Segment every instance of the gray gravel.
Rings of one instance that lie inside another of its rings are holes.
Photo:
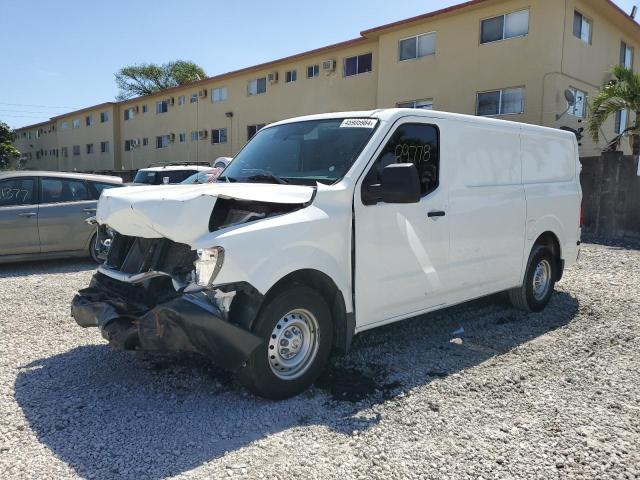
[[[79,329],[69,316],[69,302],[76,290],[87,285],[94,266],[76,261],[0,266],[0,478],[307,478],[540,478],[640,478],[640,249],[584,245],[581,263],[567,272],[546,312],[528,315],[515,311],[497,296],[359,335],[349,356],[340,358],[314,389],[294,399],[277,403],[251,397],[226,374],[202,359],[186,355],[135,354],[111,351],[95,329]]]

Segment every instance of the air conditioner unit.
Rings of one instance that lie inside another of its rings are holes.
[[[202,130],[200,131],[199,132],[199,138],[202,139],[206,139],[208,136],[208,130]]]
[[[273,72],[268,74],[268,81],[272,84],[277,83],[278,81],[278,72]]]
[[[203,89],[198,92],[198,96],[201,98],[206,98],[207,96],[207,89]]]
[[[334,60],[326,60],[322,62],[322,69],[327,72],[331,72],[335,71],[336,67],[336,61]]]

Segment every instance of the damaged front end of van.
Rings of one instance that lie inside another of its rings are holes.
[[[134,187],[105,191],[99,203],[96,220],[102,226],[107,226],[114,233],[107,258],[94,275],[88,287],[79,291],[72,301],[71,314],[80,327],[99,327],[103,337],[117,350],[188,351],[203,354],[221,366],[231,370],[240,368],[264,339],[251,332],[251,326],[263,300],[263,294],[247,282],[215,283],[225,261],[224,246],[209,245],[219,231],[287,214],[304,208],[311,203],[315,194],[315,187],[297,186],[222,184],[204,185],[167,187]]]

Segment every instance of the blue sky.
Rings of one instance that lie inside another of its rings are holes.
[[[0,79],[0,119],[14,127],[35,123],[72,109],[113,100],[117,92],[113,75],[121,66],[143,62],[165,62],[176,59],[192,60],[202,66],[210,76],[356,37],[365,29],[455,4],[463,0],[322,0],[313,2],[282,0],[223,2],[216,1],[114,0],[97,2],[84,0],[44,1],[2,0],[2,27],[0,31],[0,44],[6,47]],[[636,0],[616,0],[617,4],[629,13]]]

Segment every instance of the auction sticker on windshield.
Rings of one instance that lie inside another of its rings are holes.
[[[356,118],[351,119],[344,119],[339,128],[374,128],[376,125],[377,119]]]

